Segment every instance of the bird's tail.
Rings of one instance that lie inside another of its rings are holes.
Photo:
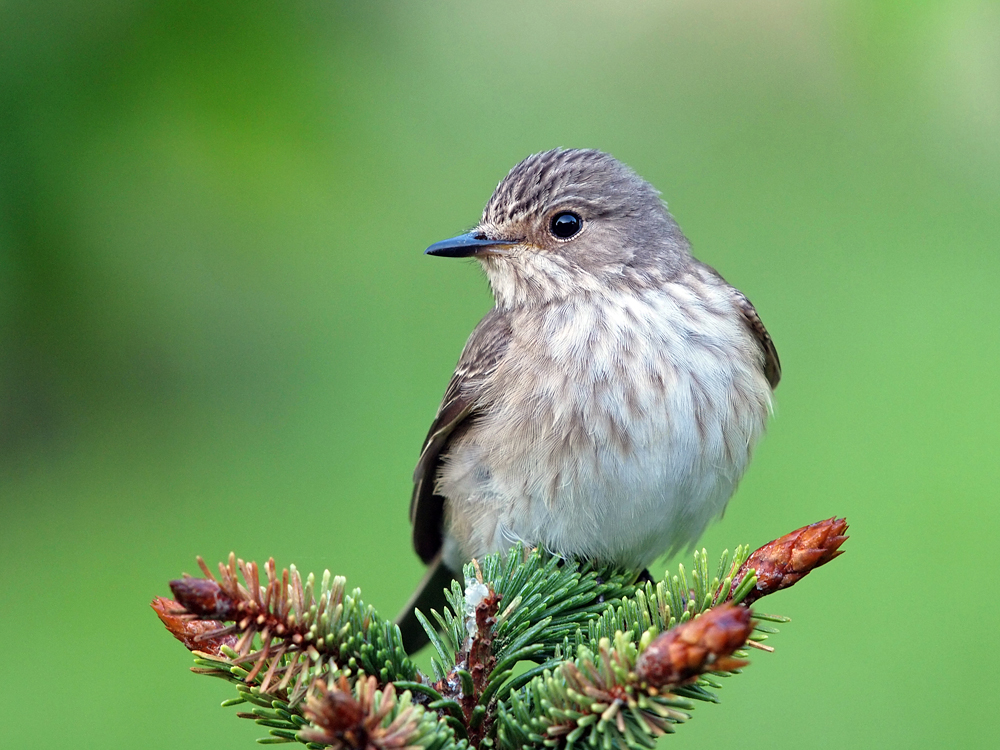
[[[400,629],[405,650],[409,654],[414,654],[429,642],[429,637],[414,613],[419,608],[423,614],[429,615],[431,609],[442,611],[447,602],[443,591],[449,587],[452,581],[460,579],[443,563],[440,552],[431,562],[426,574],[409,600],[394,620]]]

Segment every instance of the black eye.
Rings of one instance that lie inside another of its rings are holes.
[[[565,239],[569,238],[577,234],[582,229],[582,220],[580,216],[572,212],[559,212],[552,218],[550,228],[552,233],[557,237]]]

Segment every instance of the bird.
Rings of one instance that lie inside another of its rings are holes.
[[[413,612],[444,604],[443,590],[469,560],[509,549],[516,543],[542,548],[561,558],[591,561],[641,571],[658,557],[689,549],[728,503],[766,426],[782,370],[775,346],[751,301],[711,267],[692,257],[691,247],[658,191],[629,167],[608,154],[592,149],[554,149],[526,157],[500,181],[473,230],[427,247],[430,256],[475,259],[485,274],[496,303],[469,336],[423,445],[415,471],[410,513],[414,549],[429,571],[397,619],[408,653],[428,640]]]

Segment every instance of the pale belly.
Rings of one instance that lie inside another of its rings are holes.
[[[517,347],[498,373],[485,415],[451,445],[439,478],[437,491],[446,498],[445,560],[453,570],[472,557],[507,549],[517,541],[562,555],[608,562],[642,569],[660,555],[690,547],[725,507],[748,464],[754,444],[763,432],[770,405],[770,388],[761,369],[756,345],[742,326],[724,321],[714,325],[714,339],[686,335],[675,308],[654,298],[628,316],[611,309],[574,311],[514,343]],[[636,317],[652,324],[637,327]]]

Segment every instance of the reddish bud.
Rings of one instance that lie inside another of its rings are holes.
[[[658,688],[677,685],[690,681],[706,671],[731,671],[745,665],[747,661],[731,658],[731,654],[745,643],[752,629],[750,609],[740,606],[724,604],[703,612],[700,616],[659,635],[642,653],[636,665],[636,674],[649,685]]]
[[[844,533],[847,528],[846,519],[832,518],[803,527],[765,545],[753,552],[734,577],[732,589],[736,588],[752,568],[756,572],[757,584],[740,603],[747,605],[766,595],[791,586],[814,569],[843,554],[839,548],[848,537]]]
[[[163,597],[157,597],[151,602],[151,606],[171,634],[183,643],[185,647],[192,651],[199,651],[219,656],[222,646],[234,647],[238,639],[238,635],[230,634],[214,637],[209,634],[224,628],[223,622],[208,620],[193,620],[180,603]]]

